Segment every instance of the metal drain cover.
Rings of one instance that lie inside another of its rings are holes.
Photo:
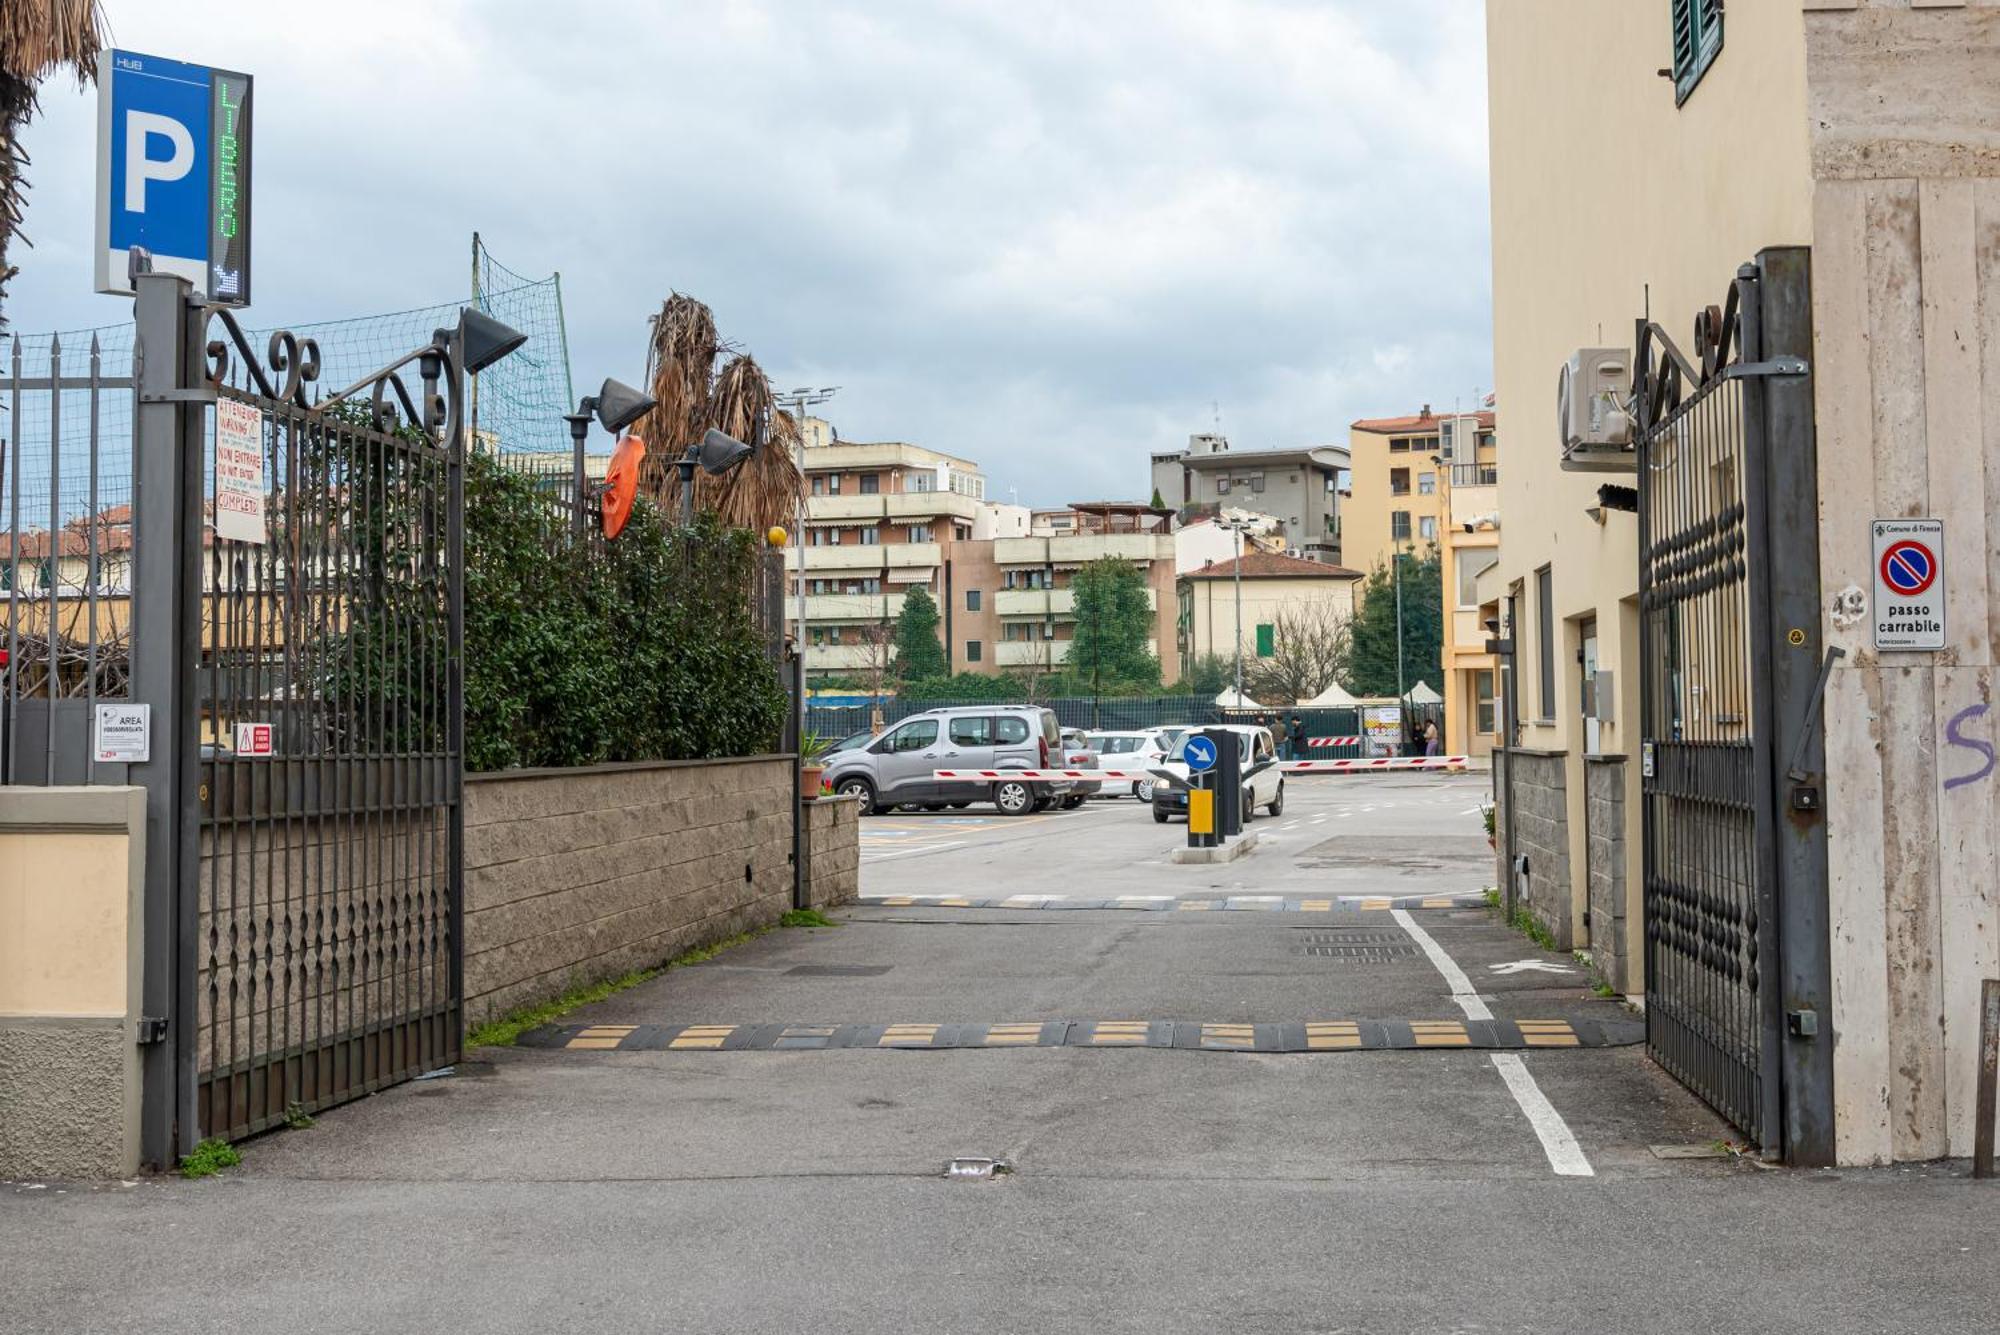
[[[1308,956],[1341,959],[1357,962],[1375,962],[1412,957],[1418,954],[1418,948],[1401,929],[1351,929],[1338,931],[1304,932],[1299,952]]]
[[[887,974],[892,966],[880,965],[857,965],[824,964],[820,965],[799,965],[785,971],[787,975],[822,977],[872,977]]]
[[[1301,952],[1307,956],[1328,957],[1363,962],[1385,961],[1391,959],[1413,957],[1419,953],[1414,945],[1353,945],[1309,944],[1301,948]]]

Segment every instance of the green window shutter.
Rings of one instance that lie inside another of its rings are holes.
[[[1686,100],[1720,51],[1723,43],[1723,0],[1670,0],[1673,53],[1672,73],[1675,85],[1677,106]]]
[[[1258,657],[1268,658],[1274,656],[1274,626],[1268,622],[1256,626],[1256,653]]]

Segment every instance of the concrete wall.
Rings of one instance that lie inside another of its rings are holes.
[[[2000,180],[2000,8],[1935,1],[1912,7],[1813,0],[1804,18],[1814,178],[1813,271],[1823,636],[1847,653],[1832,673],[1825,704],[1837,1155],[1845,1163],[1968,1155],[1973,1143],[1979,981],[2000,975],[2000,775],[1995,775],[1994,644],[2000,636],[2000,546],[1991,519],[2000,508]],[[1939,653],[1876,653],[1868,616],[1848,609],[1872,585],[1871,519],[1917,516],[1943,520],[1947,647]]]
[[[791,907],[792,767],[787,757],[765,756],[730,760],[625,764],[469,776],[466,787],[465,1012],[473,1025],[583,985],[661,963],[684,951],[775,920]],[[818,902],[840,902],[858,879],[858,840],[851,816],[814,810],[810,827],[826,834],[809,867],[821,872]]]
[[[141,1001],[144,847],[144,790],[132,787],[66,788],[0,788],[0,1179],[120,1177],[138,1170],[141,1084],[136,1029]]]
[[[1584,766],[1586,781],[1586,835],[1589,917],[1587,942],[1595,964],[1608,983],[1622,993],[1638,992],[1643,961],[1636,958],[1629,919],[1639,915],[1639,895],[1627,893],[1625,847],[1628,835],[1624,757],[1588,757]],[[1629,831],[1636,836],[1636,811]]]
[[[1563,753],[1516,748],[1507,753],[1507,766],[1513,773],[1512,787],[1496,783],[1496,835],[1500,840],[1503,874],[1510,874],[1504,866],[1507,805],[1513,802],[1515,853],[1529,860],[1525,907],[1552,933],[1559,949],[1570,950],[1577,941],[1571,895],[1571,826],[1566,757]]]

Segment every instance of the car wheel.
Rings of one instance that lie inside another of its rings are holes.
[[[1149,781],[1139,781],[1134,788],[1134,794],[1141,803],[1151,804],[1154,785]]]
[[[1245,826],[1255,821],[1256,811],[1253,799],[1254,795],[1249,789],[1245,789],[1240,800],[1241,820]]]
[[[992,793],[992,801],[1002,815],[1019,816],[1027,814],[1037,806],[1036,798],[1027,782],[1020,780],[1004,780],[995,784]]]
[[[1052,795],[1041,795],[1034,800],[1033,810],[1040,812],[1046,811],[1056,806],[1058,802],[1058,798]]]
[[[1153,811],[1153,817],[1156,823],[1163,824],[1168,823],[1169,819],[1168,813],[1163,810],[1156,808]]]
[[[854,777],[841,780],[834,788],[836,795],[858,799],[859,814],[865,816],[875,814],[874,792],[871,786],[865,779]]]
[[[1269,814],[1274,818],[1282,815],[1284,804],[1284,789],[1281,781],[1274,798],[1268,807]]]

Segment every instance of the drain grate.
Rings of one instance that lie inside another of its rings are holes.
[[[1303,942],[1312,945],[1390,945],[1413,946],[1408,935],[1399,929],[1352,929],[1333,931],[1309,931],[1302,934]]]
[[[1300,953],[1313,957],[1340,959],[1356,962],[1377,962],[1416,956],[1419,949],[1401,929],[1354,929],[1339,931],[1303,932],[1303,944],[1298,948]]]
[[[819,965],[799,965],[787,970],[787,975],[822,977],[872,977],[887,974],[892,966],[823,964]]]
[[[1301,953],[1310,956],[1336,958],[1359,962],[1377,962],[1400,958],[1414,957],[1418,953],[1415,945],[1357,945],[1309,944],[1301,948]]]

